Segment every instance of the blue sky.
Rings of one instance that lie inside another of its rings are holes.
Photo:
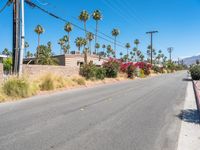
[[[144,33],[150,30],[157,30],[160,32],[154,36],[154,47],[157,51],[161,49],[168,56],[167,49],[169,47],[174,47],[173,58],[191,56],[200,53],[200,0],[39,0],[31,0],[46,9],[80,26],[84,25],[77,19],[81,10],[86,10],[91,14],[95,9],[99,9],[103,14],[103,19],[99,24],[99,30],[111,36],[111,30],[114,28],[120,28],[120,34],[117,40],[123,43],[130,42],[133,48],[133,40],[137,38],[141,41],[140,47],[141,51],[146,55],[146,48],[150,42],[150,37]],[[28,50],[35,51],[37,44],[37,36],[34,32],[34,29],[38,23],[43,26],[46,32],[41,37],[41,43],[45,44],[49,41],[51,41],[53,45],[53,52],[59,54],[60,48],[57,43],[59,38],[60,38],[67,33],[63,29],[64,23],[49,16],[36,9],[31,8],[26,5],[25,8],[25,23],[26,41],[28,41],[30,46]],[[12,49],[12,7],[10,6],[3,11],[0,15],[0,48],[1,52],[5,47]],[[71,34],[71,49],[76,49],[74,41],[77,36],[84,36],[84,32],[74,27],[73,31]],[[87,24],[87,29],[94,32],[95,23],[91,17]],[[112,43],[99,39],[99,43],[108,45]],[[5,4],[6,0],[0,1],[0,8]],[[119,48],[116,49],[125,53],[125,49]],[[48,5],[45,5],[47,1]]]

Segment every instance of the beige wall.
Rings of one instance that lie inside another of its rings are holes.
[[[23,65],[23,73],[27,75],[32,78],[36,78],[35,77],[50,73],[62,76],[71,76],[78,75],[79,73],[79,67],[72,67],[62,66],[58,66],[42,65]]]

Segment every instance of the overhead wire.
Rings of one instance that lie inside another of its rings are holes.
[[[83,31],[85,31],[85,29],[76,24],[72,23],[72,22],[65,19],[56,15],[55,14],[50,12],[34,3],[30,1],[26,0],[25,1],[26,3],[33,8],[37,8],[47,14],[50,15],[50,16],[62,21],[66,23],[69,22],[75,27]],[[107,39],[101,36],[97,35],[97,37],[110,43],[114,44],[114,42]],[[125,48],[125,46],[118,43],[116,43],[116,45],[122,48]],[[86,30],[87,33],[91,31]]]

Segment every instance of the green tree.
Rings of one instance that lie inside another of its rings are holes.
[[[9,72],[12,70],[12,59],[10,56],[9,58],[3,59],[3,67],[4,71]]]
[[[26,56],[27,52],[27,48],[29,47],[29,44],[26,40],[24,44],[25,51],[24,54],[25,52],[25,57],[27,57],[27,54]]]
[[[52,48],[51,46],[51,42],[48,42],[46,47],[46,45],[40,45],[37,50],[38,58],[37,56],[36,62],[37,64],[44,65],[57,65],[58,61],[57,59],[53,58]]]
[[[90,54],[92,54],[91,45],[91,43],[94,38],[94,34],[90,32],[88,32],[87,35],[87,39],[89,42],[89,48]]]
[[[64,29],[68,34],[68,43],[67,47],[69,48],[68,52],[69,54],[70,46],[70,32],[71,32],[73,28],[71,23],[69,21],[68,24],[67,22],[64,28]]]
[[[38,36],[38,48],[40,45],[40,35],[44,33],[44,30],[42,26],[41,25],[37,25],[34,31],[35,31],[35,32]]]
[[[8,56],[6,57],[11,56],[12,53],[6,48],[2,51],[2,54]]]
[[[100,48],[100,44],[98,42],[97,44],[96,42],[95,47],[97,50],[97,55],[98,53],[98,49]]]
[[[98,21],[102,19],[102,15],[100,11],[99,10],[95,10],[92,15],[93,18],[96,22],[96,27],[95,40],[95,44],[96,46],[97,41],[98,27]],[[97,50],[95,46],[95,54],[96,52],[97,54]]]
[[[113,57],[116,57],[116,39],[117,37],[120,33],[121,32],[117,29],[113,29],[112,32],[112,36],[114,36],[114,48],[115,56]]]
[[[130,43],[126,43],[125,47],[127,48],[127,61],[129,57],[129,50],[131,46],[130,47]]]
[[[83,45],[82,42],[83,38],[81,37],[77,37],[75,41],[75,43],[78,48],[79,53],[80,53],[80,49]]]
[[[27,51],[26,56],[28,58],[34,57],[33,56],[33,54],[29,51]]]
[[[84,22],[85,38],[86,36],[87,38],[87,34],[86,23],[89,18],[90,17],[88,12],[85,10],[84,10],[80,13],[79,18],[79,20],[83,22]]]
[[[134,41],[134,45],[135,43],[137,50],[138,48],[138,46],[140,43],[139,39],[135,39]]]

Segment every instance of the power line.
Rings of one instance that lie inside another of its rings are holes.
[[[33,8],[37,8],[47,14],[50,15],[50,16],[62,21],[66,23],[69,22],[75,27],[83,31],[85,31],[85,29],[67,20],[54,14],[55,13],[52,13],[46,10],[32,2],[28,0],[25,0],[26,3]],[[98,35],[97,37],[98,37],[110,43],[114,44],[115,43],[103,37]],[[122,48],[124,48],[126,47],[122,45],[117,43],[116,45]],[[86,30],[87,33],[91,31]]]
[[[0,13],[2,13],[5,9],[8,5],[9,7],[12,2],[11,0],[8,0],[4,6],[0,9]]]

